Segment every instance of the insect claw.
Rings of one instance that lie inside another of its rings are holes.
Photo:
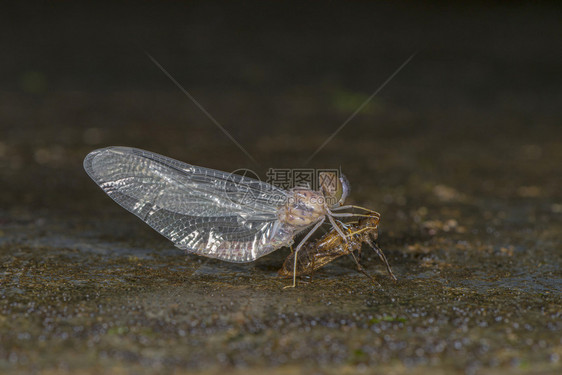
[[[283,289],[294,288],[296,287],[296,284],[294,283],[291,285],[287,285],[283,287]]]

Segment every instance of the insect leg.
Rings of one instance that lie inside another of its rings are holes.
[[[391,278],[395,281],[397,281],[396,277],[393,273],[387,260],[384,254],[380,248],[370,240],[365,241],[372,247],[383,262],[384,263]]]
[[[331,216],[336,217],[365,217],[370,218],[374,216],[370,214],[364,214],[346,213],[330,213]]]
[[[327,216],[334,229],[335,229],[345,242],[347,243],[347,239],[346,235],[342,232],[341,228],[339,227],[330,213]]]
[[[351,255],[355,262],[357,266],[359,272],[363,273],[366,276],[371,279],[371,281],[379,286],[380,286],[380,282],[379,284],[371,275],[366,272],[364,268],[363,268],[354,254],[352,250],[349,254]]]
[[[351,209],[355,208],[360,209],[380,217],[380,214],[377,212],[373,210],[359,206],[353,205],[344,205],[346,206],[342,206],[330,209],[333,211],[337,211],[347,209]]]
[[[296,279],[297,259],[298,253],[301,248],[304,244],[317,229],[322,225],[325,220],[325,217],[322,217],[315,225],[307,234],[295,249],[294,254],[294,258],[293,279],[293,285],[291,286],[287,286],[284,288],[291,287],[295,287],[296,285]]]

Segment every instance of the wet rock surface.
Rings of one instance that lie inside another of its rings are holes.
[[[93,373],[217,373],[227,371],[249,373],[351,373],[376,371],[384,373],[559,373],[562,367],[562,248],[562,142],[560,78],[552,73],[561,65],[561,51],[547,35],[561,35],[554,8],[413,9],[404,12],[379,5],[357,5],[320,10],[312,24],[283,8],[255,8],[249,17],[246,9],[214,6],[120,9],[91,8],[86,16],[71,7],[46,8],[41,19],[22,8],[4,28],[17,26],[18,38],[4,40],[11,59],[1,62],[4,90],[0,92],[0,371],[4,373],[52,372]],[[296,289],[283,289],[291,282],[276,275],[290,249],[281,249],[251,264],[231,264],[186,254],[109,199],[86,175],[80,163],[90,150],[111,144],[141,147],[194,164],[229,171],[249,167],[264,178],[268,168],[342,168],[353,186],[349,202],[376,209],[382,216],[378,241],[399,280],[393,283],[375,253],[364,247],[361,262],[378,284],[358,272],[352,259],[340,258],[310,277],[300,278]],[[142,49],[155,56],[260,163],[256,166],[148,60]],[[409,55],[419,49],[415,59],[306,166],[304,162]],[[362,14],[384,14],[376,26]],[[277,19],[280,15],[297,25],[290,31]],[[339,13],[346,16],[335,25],[329,18]],[[98,22],[110,13],[102,28]]]

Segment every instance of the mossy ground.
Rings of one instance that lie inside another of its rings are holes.
[[[249,14],[233,6],[230,14],[202,5],[192,8],[173,5],[161,8],[162,19],[143,8],[134,10],[121,40],[122,18],[104,16],[129,13],[124,5],[114,14],[95,7],[85,16],[63,6],[38,18],[11,21],[1,27],[17,26],[22,35],[6,45],[5,56],[16,56],[0,63],[4,71],[15,72],[6,79],[0,102],[0,372],[5,373],[257,373],[355,373],[359,372],[441,374],[453,372],[503,374],[559,373],[562,359],[562,219],[562,136],[558,69],[561,49],[553,49],[546,35],[559,35],[559,24],[547,8],[449,9],[446,13],[418,8],[401,34],[394,25],[402,19],[388,6],[357,4],[341,9],[343,26],[317,28],[304,16],[292,15],[300,29],[289,32],[266,16],[253,16],[241,26],[232,14]],[[91,149],[115,144],[140,147],[198,165],[229,171],[248,166],[263,177],[268,168],[300,168],[316,148],[421,44],[425,46],[407,67],[305,167],[342,168],[353,185],[349,201],[381,212],[380,243],[399,281],[390,280],[375,254],[364,248],[362,263],[380,285],[357,272],[352,259],[340,258],[291,290],[276,274],[289,250],[284,248],[251,264],[238,265],[187,255],[107,198],[84,173],[80,162]],[[127,37],[134,37],[167,67],[261,164],[256,167],[134,46]],[[360,20],[362,6],[385,15],[379,24]],[[79,56],[96,63],[96,69],[80,67]],[[166,51],[193,46],[166,59]],[[44,63],[33,54],[46,51]],[[318,17],[327,17],[331,11],[323,8]],[[41,29],[43,45],[35,41]],[[363,25],[376,34],[360,32]],[[297,52],[300,58],[282,60]],[[214,19],[218,11],[226,22]],[[69,36],[68,25],[77,26]]]

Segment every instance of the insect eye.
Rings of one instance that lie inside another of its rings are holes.
[[[320,189],[323,193],[326,199],[327,204],[332,207],[341,206],[347,197],[350,189],[348,180],[344,175],[340,173],[339,175],[335,172],[319,172]]]
[[[337,204],[341,206],[344,202],[348,195],[350,190],[350,186],[349,182],[345,176],[346,175],[340,174],[338,181],[338,189],[336,195],[337,200]]]

